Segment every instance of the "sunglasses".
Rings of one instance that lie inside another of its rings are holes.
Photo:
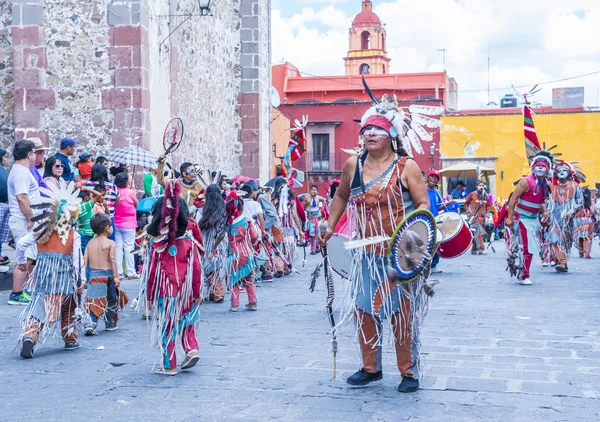
[[[66,167],[62,164],[56,164],[52,167],[57,168],[63,168]]]

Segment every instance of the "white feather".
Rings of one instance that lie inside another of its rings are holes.
[[[413,148],[417,154],[423,154],[424,152],[423,148],[422,147],[421,142],[418,136],[412,128],[407,132],[407,136]]]
[[[444,107],[438,106],[426,106],[412,105],[408,107],[411,114],[419,114],[431,116],[439,116],[443,113],[444,109]]]
[[[348,241],[344,243],[344,250],[351,250],[363,247],[381,243],[385,242],[390,240],[391,238],[387,236],[376,236],[370,237],[364,239],[360,239],[352,241]]]
[[[404,136],[402,139],[402,143],[403,147],[407,153],[408,155],[412,157],[412,150],[408,136]]]
[[[432,141],[433,139],[432,135],[425,129],[424,129],[422,125],[418,123],[413,121],[412,123],[412,127],[415,132],[421,140],[426,141]]]
[[[415,113],[411,117],[411,119],[413,123],[417,123],[423,126],[434,129],[441,127],[441,120],[436,118],[432,118],[427,116]]]

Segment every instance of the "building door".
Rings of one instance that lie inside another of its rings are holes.
[[[329,171],[329,134],[313,134],[312,137],[313,142],[312,171]]]

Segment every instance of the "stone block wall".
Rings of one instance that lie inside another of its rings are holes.
[[[270,40],[270,2],[257,0],[241,0],[242,27],[241,32],[241,63],[243,67],[241,77],[241,93],[238,100],[240,109],[239,113],[242,121],[240,139],[243,144],[243,151],[240,160],[245,175],[263,180],[268,180],[271,166],[270,107],[270,92],[271,82],[270,65],[271,61]]]
[[[0,1],[0,147],[4,148],[12,142],[14,127],[13,66],[13,51],[11,31],[12,19],[12,3],[7,1]]]
[[[270,166],[270,133],[269,129],[270,93],[270,1],[246,0],[220,0],[214,2],[211,16],[199,17],[198,2],[193,0],[15,0],[0,3],[0,123],[1,146],[6,147],[16,140],[37,135],[54,150],[63,136],[77,137],[92,154],[103,154],[116,148],[135,144],[161,154],[163,126],[173,117],[180,116],[186,125],[184,143],[171,160],[177,167],[183,160],[222,170],[229,175],[244,174],[267,179]]]

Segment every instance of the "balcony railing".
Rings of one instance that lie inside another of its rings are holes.
[[[338,153],[326,155],[308,153],[304,156],[294,163],[294,167],[305,172],[327,173],[336,172],[341,172],[342,168],[342,153]]]

